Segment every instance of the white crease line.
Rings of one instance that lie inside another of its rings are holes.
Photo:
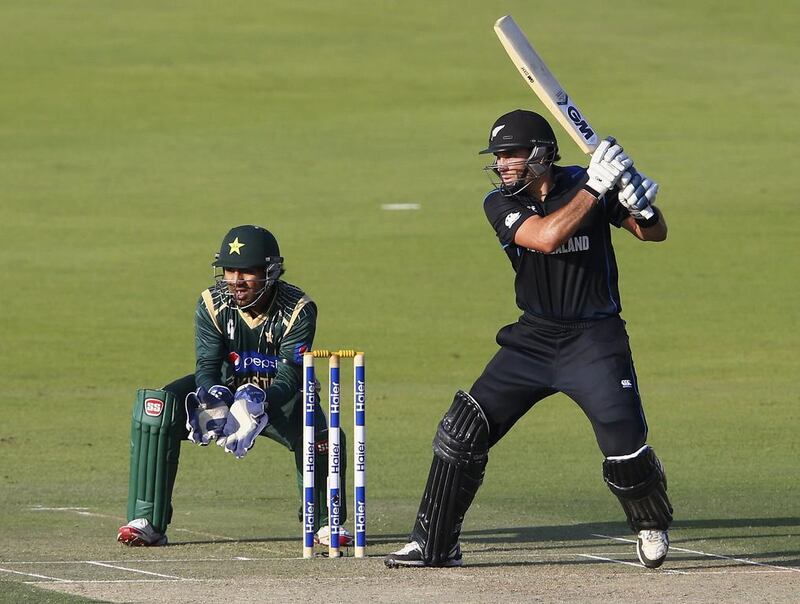
[[[678,551],[702,555],[710,557],[724,559],[757,566],[779,570],[785,572],[785,571],[800,572],[800,569],[792,567],[778,565],[776,564],[768,564],[741,558],[730,557],[722,555],[686,549],[684,548],[669,546],[676,551]]]
[[[589,554],[577,554],[578,556],[597,560],[615,563],[632,566],[642,570],[648,570],[643,565],[636,563]],[[663,574],[665,573],[670,574],[689,574],[689,573],[682,571],[671,569],[660,570],[659,572]]]
[[[699,569],[701,570],[686,571],[682,574],[693,575],[712,575],[716,574],[723,575],[750,574],[767,574],[771,573],[780,574],[785,573],[787,569],[774,569],[752,570],[715,570],[717,571]]]
[[[709,557],[738,562],[762,567],[779,569],[785,571],[800,572],[798,568],[763,563],[746,559],[727,556],[719,554],[709,553],[695,550],[691,550],[670,545],[671,550],[701,555]],[[614,540],[629,543],[636,543],[636,541],[629,539],[621,538],[598,534],[592,534],[592,536]]]
[[[96,561],[80,560],[31,561],[4,561],[8,564],[21,565],[53,565],[57,564],[68,565],[76,565],[102,562],[107,564],[118,563],[156,563],[160,564],[165,563],[186,563],[209,562],[230,562],[251,561],[258,562],[281,561],[286,561],[302,559],[302,556],[286,556],[284,557],[241,557],[219,558],[195,558],[173,559],[164,558],[152,559],[133,559]],[[366,559],[383,557],[381,555],[373,555],[368,555]],[[355,559],[354,556],[345,556],[341,559]]]
[[[32,511],[56,511],[73,512],[80,516],[95,517],[110,519],[120,522],[124,521],[123,517],[86,511],[90,509],[85,507],[55,507],[51,508],[35,506],[28,509]],[[173,528],[173,532],[182,532],[199,535],[215,539],[234,542],[238,540],[229,537],[183,528]]]
[[[181,532],[209,537],[215,539],[223,541],[228,542],[234,543],[240,540],[235,538],[219,535],[191,529],[181,528],[173,528],[172,531],[177,532]]]
[[[598,560],[615,563],[631,566],[638,568],[643,568],[642,565],[631,562],[600,556],[587,554],[577,554],[578,556]]]
[[[24,581],[23,583],[31,585],[39,585],[51,583],[58,584],[70,583],[71,584],[89,584],[112,583],[130,583],[134,584],[141,583],[157,583],[168,582],[173,583],[177,581],[169,579],[131,579],[129,580],[67,580],[45,581]],[[199,581],[196,579],[183,579],[180,581],[190,582]]]
[[[123,579],[121,580],[65,580],[43,581],[23,581],[22,583],[33,585],[73,583],[71,584],[101,584],[105,583],[112,584],[167,583],[174,583],[177,581],[165,579]],[[279,586],[288,582],[295,583],[307,584],[308,581],[306,577],[293,578],[277,577],[263,577],[258,579],[258,583],[273,583]],[[181,582],[221,583],[230,584],[230,578],[207,578],[203,579],[182,579]],[[358,576],[328,577],[328,579],[344,582],[358,580],[366,580],[374,578],[373,576]]]
[[[184,580],[180,577],[163,574],[120,566],[108,564],[97,561],[86,561],[87,564],[99,566],[119,570],[155,576],[175,580]]]
[[[41,575],[33,573],[28,573],[2,568],[0,568],[0,571],[15,574],[45,579],[53,581],[59,583],[69,581],[63,579]]]
[[[45,561],[22,561],[6,562],[17,565],[47,565],[52,564],[75,565],[86,564],[92,562],[101,562],[110,564],[115,563],[181,563],[241,561],[244,559],[237,557],[229,558],[195,558],[171,559],[167,558],[149,559],[100,560],[93,561],[83,560],[67,560]],[[247,558],[246,561],[294,560],[298,557],[260,557],[258,558]]]

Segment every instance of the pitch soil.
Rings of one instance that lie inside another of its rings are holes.
[[[38,584],[48,589],[109,602],[267,602],[352,601],[375,602],[444,602],[467,601],[471,603],[552,602],[585,602],[598,603],[627,601],[670,602],[795,602],[800,585],[800,573],[797,568],[773,566],[766,567],[710,559],[678,558],[660,570],[652,571],[630,564],[604,562],[570,556],[553,559],[532,555],[500,559],[484,554],[467,560],[466,567],[451,569],[387,569],[379,556],[361,560],[256,560],[214,564],[187,560],[171,566],[165,563],[157,572],[179,575],[182,580],[152,582],[140,581]],[[143,575],[138,577],[128,575],[126,579],[147,579]],[[155,566],[140,567],[156,572]],[[138,567],[129,562],[119,566]]]

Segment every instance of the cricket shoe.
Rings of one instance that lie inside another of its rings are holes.
[[[407,567],[423,567],[427,566],[446,567],[459,567],[463,564],[460,544],[456,543],[445,560],[441,563],[437,564],[426,563],[423,554],[422,549],[419,543],[415,541],[411,541],[398,551],[392,553],[385,557],[384,562],[386,566],[390,568]]]
[[[667,531],[657,530],[641,530],[638,534],[636,551],[639,559],[645,567],[654,569],[660,567],[663,563],[667,556],[669,547],[669,537]]]
[[[326,546],[330,546],[331,541],[330,536],[330,529],[327,525],[320,528],[315,535],[314,540],[315,544]],[[354,539],[352,535],[345,528],[340,526],[339,529],[339,547],[349,547],[353,545]]]
[[[161,546],[166,545],[168,541],[166,534],[160,533],[155,530],[147,519],[142,518],[135,519],[120,528],[118,532],[117,541],[129,546]]]

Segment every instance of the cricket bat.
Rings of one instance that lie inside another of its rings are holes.
[[[507,15],[497,20],[494,26],[495,32],[513,63],[521,75],[552,115],[560,124],[582,151],[587,154],[593,153],[601,139],[585,117],[560,84],[511,16]],[[652,211],[641,212],[646,219],[652,216]]]
[[[584,153],[591,154],[599,144],[600,138],[584,116],[562,87],[511,16],[507,15],[497,20],[494,26],[494,30],[513,63],[524,79],[550,112]]]

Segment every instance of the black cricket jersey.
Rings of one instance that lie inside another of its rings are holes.
[[[559,321],[591,321],[619,315],[621,308],[618,286],[618,271],[611,239],[609,224],[619,228],[629,213],[619,202],[616,189],[612,189],[600,199],[574,234],[555,251],[548,254],[515,245],[514,238],[517,230],[525,220],[534,215],[546,216],[566,205],[588,179],[585,169],[578,166],[554,167],[554,186],[543,202],[523,194],[506,197],[497,189],[489,193],[484,201],[484,210],[514,268],[517,307],[533,317]]]

